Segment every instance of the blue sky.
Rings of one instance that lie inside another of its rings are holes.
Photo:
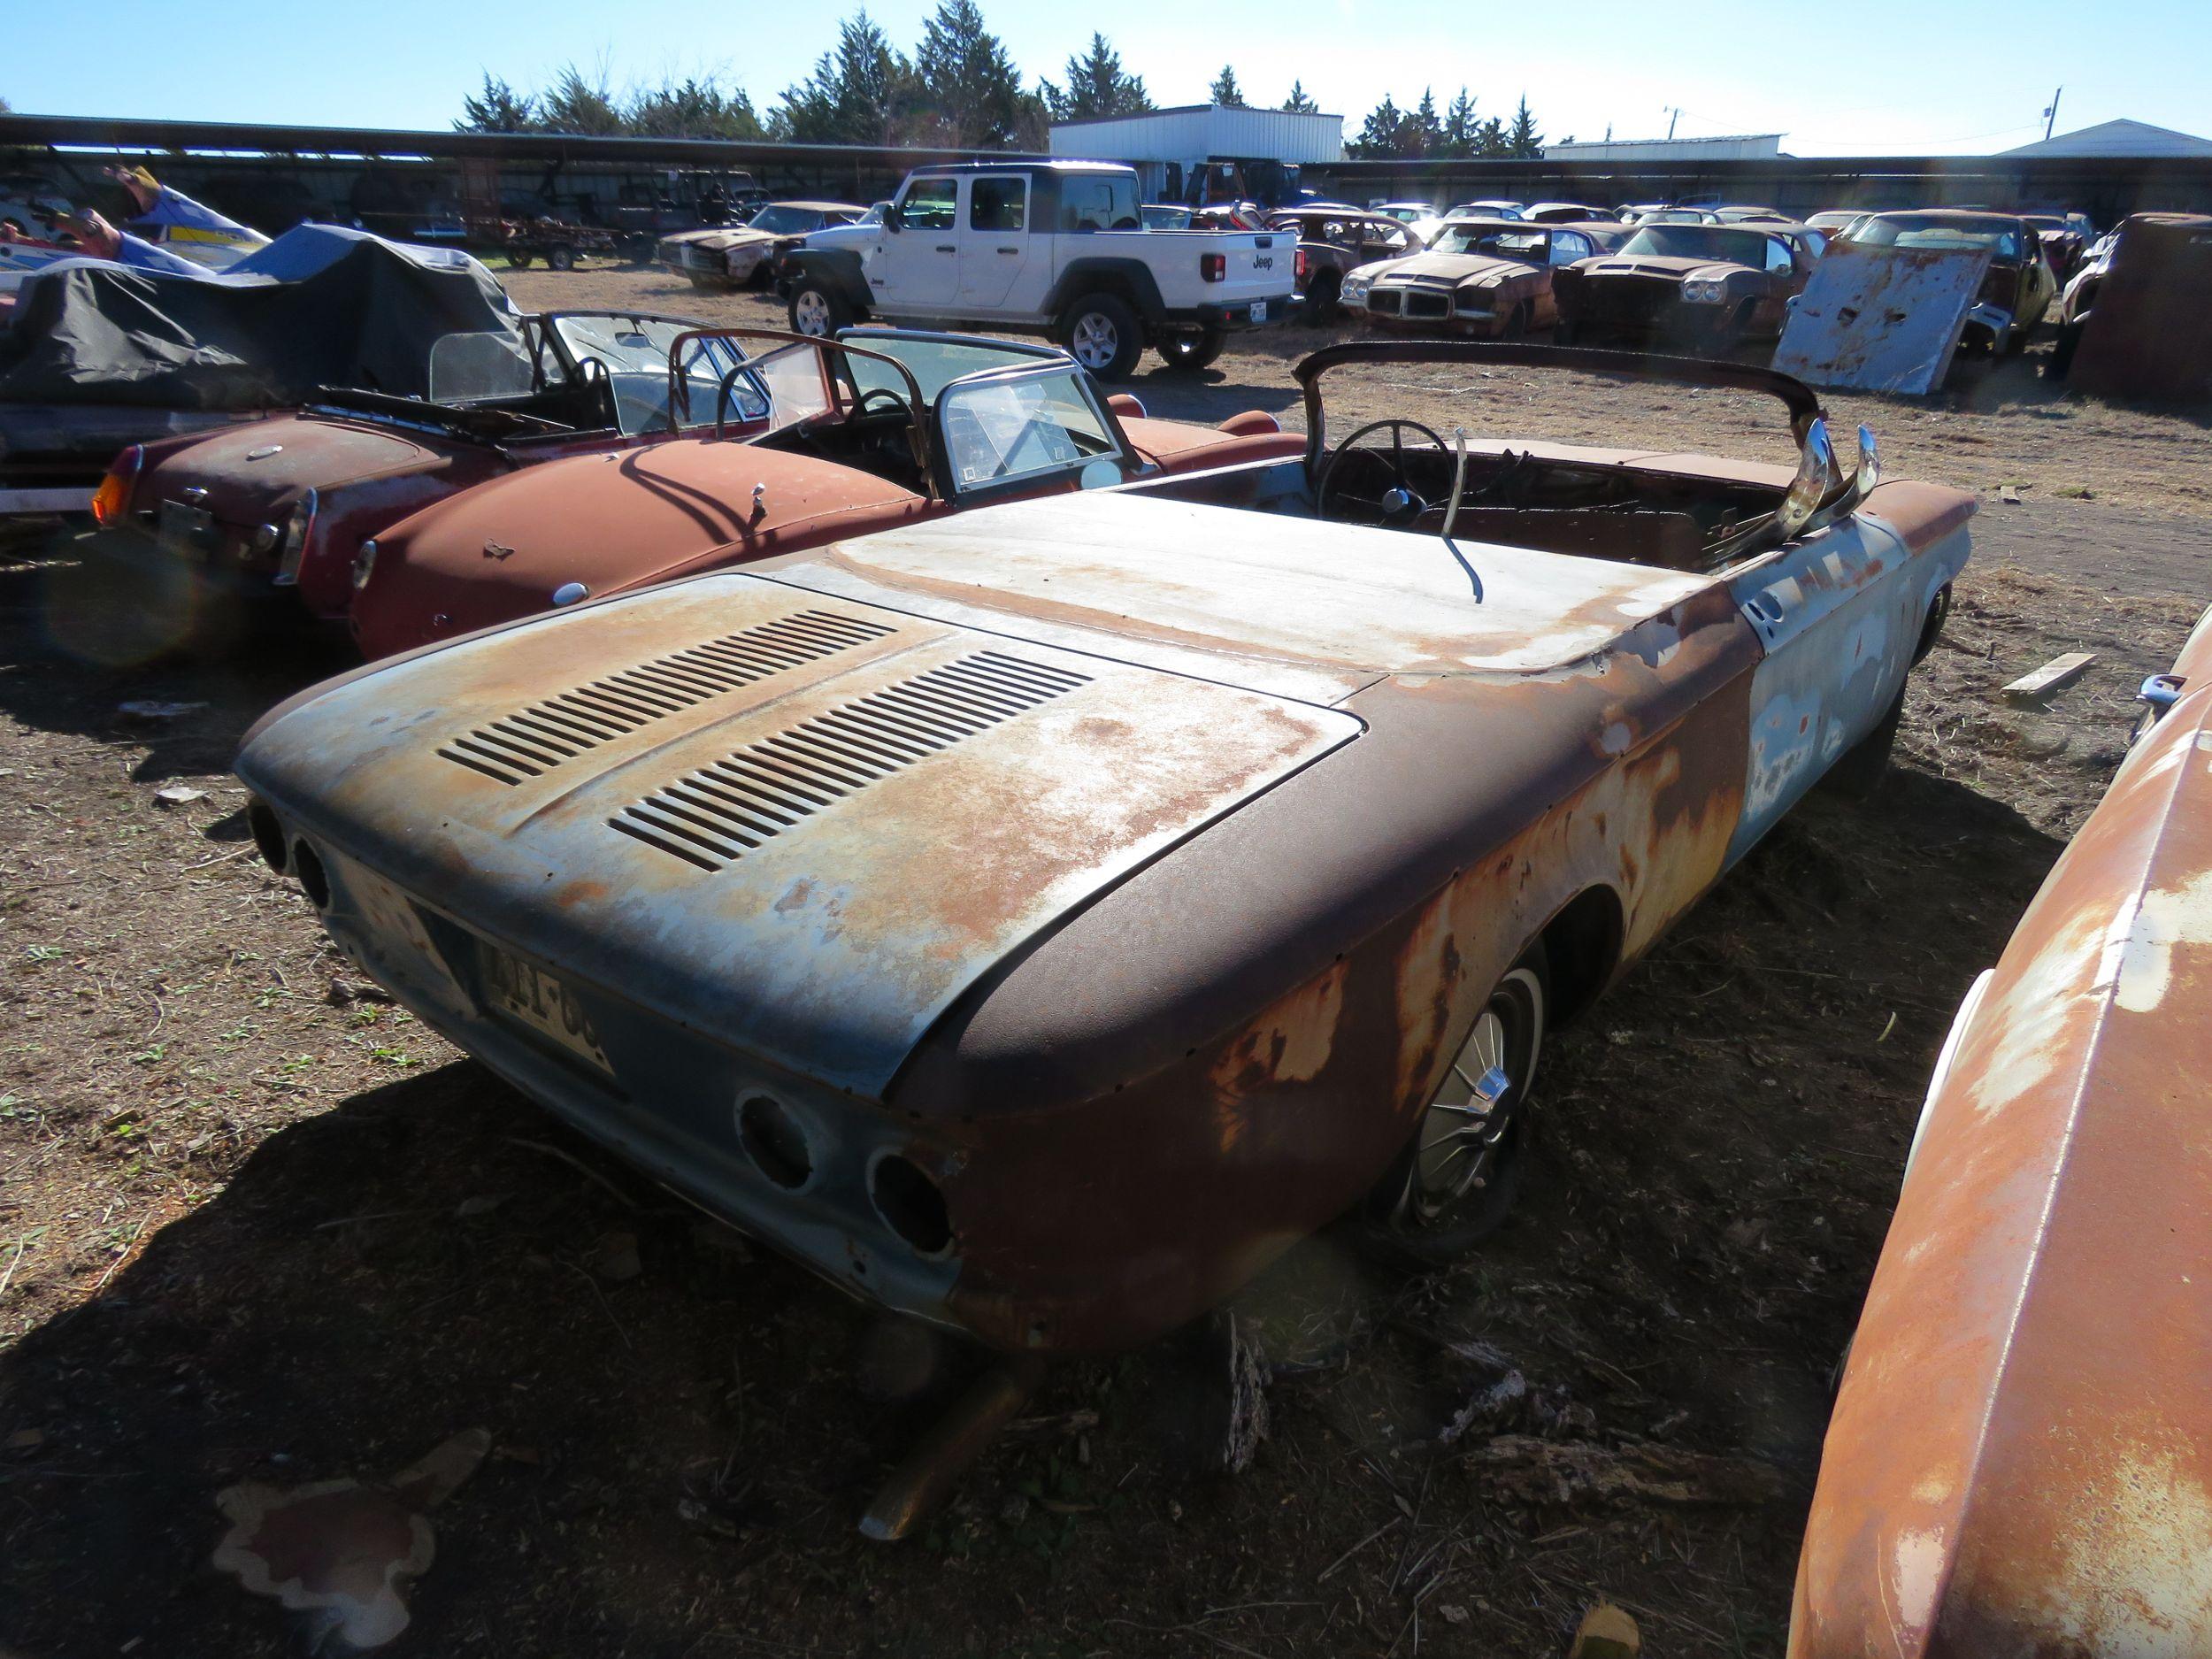
[[[1158,103],[1196,102],[1225,57],[1254,103],[1279,101],[1297,76],[1326,109],[1356,120],[1386,92],[1407,103],[1432,83],[1440,106],[1463,81],[1483,112],[1506,114],[1525,91],[1550,139],[1658,136],[1678,105],[1682,135],[1782,130],[1786,150],[1801,154],[1990,151],[2040,137],[2040,111],[2063,80],[2059,131],[2123,116],[2212,135],[2212,7],[2199,0],[2128,0],[2085,10],[2075,0],[1866,0],[1845,5],[1539,0],[1323,0],[1302,6],[1274,0],[1122,0],[1089,9],[1045,0],[981,0],[1027,77],[1052,74],[1100,23]],[[486,68],[521,86],[545,81],[566,61],[604,69],[617,88],[667,74],[712,72],[745,87],[764,112],[833,38],[838,11],[718,0],[108,0],[95,10],[11,0],[0,35],[0,95],[22,111],[408,127],[445,126]],[[882,0],[869,9],[902,47],[911,44],[934,0]]]

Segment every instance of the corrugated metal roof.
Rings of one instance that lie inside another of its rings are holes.
[[[1298,164],[1328,163],[1342,159],[1343,117],[1208,104],[1156,111],[1137,116],[1094,119],[1053,125],[1048,145],[1053,155],[1131,162],[1187,162],[1207,159],[1266,158]]]
[[[2179,156],[2212,156],[2212,140],[2123,118],[2003,151],[2006,157],[2153,157]]]

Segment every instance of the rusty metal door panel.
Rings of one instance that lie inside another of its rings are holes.
[[[339,687],[264,729],[240,761],[254,787],[328,814],[343,851],[434,905],[453,907],[555,970],[622,988],[644,1007],[832,1085],[878,1097],[919,1036],[958,994],[1030,937],[1170,846],[1356,735],[1350,714],[844,602],[733,573],[550,618]],[[780,649],[785,665],[733,674],[718,664],[766,662]],[[808,633],[828,647],[793,647]]]
[[[1816,386],[1907,394],[1925,393],[1942,384],[1959,340],[1961,326],[1985,278],[1992,257],[1990,250],[1863,248],[1846,242],[1832,248],[1816,267],[1785,325],[1771,366]]]
[[[2212,1011],[2212,694],[2186,695],[2125,760],[2108,795],[2055,865],[1983,988],[1962,1010],[1936,1080],[1837,1401],[1800,1565],[1789,1652],[1801,1659],[1870,1655],[2194,1655],[2212,1652],[2212,1158],[2200,1054]]]
[[[1966,562],[1970,539],[1960,529],[1915,557],[1901,536],[1873,512],[1863,508],[1850,521],[1779,549],[1730,579],[1729,588],[1765,649],[1751,691],[1748,768],[1742,815],[1728,853],[1732,865],[1841,755],[1878,725],[1902,687],[1932,597]]]

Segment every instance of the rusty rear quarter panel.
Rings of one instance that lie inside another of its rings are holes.
[[[2181,661],[2195,686],[2127,757],[2103,802],[2056,864],[1993,970],[1962,1009],[1930,1100],[1837,1402],[1801,1562],[1789,1651],[1803,1659],[1859,1655],[2184,1655],[2212,1652],[2212,1159],[2198,1061],[2212,1005],[2212,626],[2201,622]]]

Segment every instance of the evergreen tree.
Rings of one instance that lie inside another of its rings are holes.
[[[1493,117],[1483,121],[1479,127],[1474,154],[1482,158],[1508,158],[1512,154],[1502,122],[1498,118]]]
[[[864,11],[841,23],[837,50],[818,58],[812,76],[786,91],[771,123],[776,136],[795,142],[889,145],[900,141],[914,100],[913,69]]]
[[[603,71],[595,80],[588,81],[572,63],[565,68],[552,88],[536,96],[541,131],[595,136],[620,135],[626,130],[623,117],[615,106]]]
[[[1423,96],[1416,110],[1407,116],[1401,129],[1398,154],[1417,158],[1438,153],[1441,147],[1443,134],[1431,88],[1425,88]]]
[[[529,131],[535,124],[534,99],[517,94],[506,81],[494,78],[488,70],[484,74],[481,96],[465,96],[465,115],[454,123],[457,131],[511,134]]]
[[[1525,95],[1519,103],[1510,130],[1506,135],[1508,152],[1512,157],[1528,159],[1540,158],[1542,153],[1542,136],[1537,128]]]
[[[1302,81],[1294,80],[1293,88],[1280,108],[1284,112],[1304,113],[1319,113],[1317,104],[1303,89]]]
[[[1025,91],[1001,40],[988,31],[975,0],[943,0],[926,24],[914,62],[918,108],[933,142],[955,148],[1004,148],[1018,142],[1042,113],[1041,102]]]
[[[1474,154],[1478,134],[1473,102],[1463,85],[1448,107],[1442,124],[1440,153],[1446,157],[1457,158],[1467,157]]]
[[[1388,158],[1402,155],[1401,146],[1406,118],[1386,94],[1383,100],[1366,118],[1358,136],[1346,144],[1347,153],[1358,158]]]
[[[1066,64],[1064,90],[1044,81],[1039,89],[1052,119],[1057,121],[1141,113],[1155,108],[1141,78],[1125,73],[1119,58],[1102,34],[1094,33],[1088,51],[1080,58],[1071,55]]]
[[[623,113],[626,132],[638,136],[735,140],[758,139],[765,134],[749,97],[741,88],[726,94],[713,77],[703,81],[694,77],[634,92]]]
[[[1247,107],[1245,99],[1232,66],[1225,64],[1210,88],[1209,97],[1211,104],[1230,107]]]

